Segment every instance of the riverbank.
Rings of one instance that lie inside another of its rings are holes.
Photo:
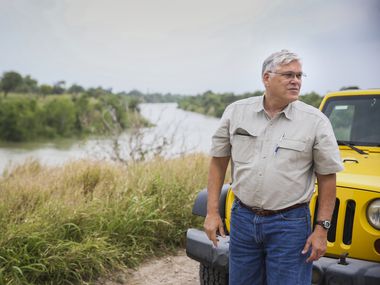
[[[159,154],[167,158],[174,157],[187,153],[198,152],[208,153],[211,145],[211,137],[219,123],[218,119],[195,113],[189,112],[179,109],[175,103],[150,103],[150,104],[139,104],[140,114],[155,126],[147,128],[142,128],[139,133],[135,134],[129,130],[123,133],[117,138],[118,142],[118,150],[123,157],[128,158],[130,153],[137,153],[132,151],[135,143],[136,143],[152,153],[152,148],[161,152]],[[86,140],[64,139],[58,139],[47,142],[9,143],[4,144],[0,143],[0,175],[7,168],[24,162],[31,159],[39,161],[41,164],[51,166],[62,165],[70,161],[89,158],[91,159],[112,160],[115,149],[115,138],[104,138],[90,137]]]
[[[78,161],[55,167],[45,167],[36,162],[29,162],[6,172],[0,180],[0,228],[4,229],[0,233],[0,283],[35,284],[63,284],[93,281],[102,276],[121,268],[138,266],[147,257],[170,252],[184,244],[185,231],[188,227],[201,226],[201,221],[190,213],[196,193],[206,185],[208,158],[203,155],[191,155],[169,160],[158,158],[148,162],[130,164],[128,168],[120,164],[90,161]]]

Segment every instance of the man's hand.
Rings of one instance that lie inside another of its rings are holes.
[[[306,262],[310,262],[318,260],[321,257],[325,254],[327,246],[327,230],[326,230],[319,226],[316,226],[314,232],[311,234],[307,240],[303,250],[302,249],[302,254],[306,254],[309,250],[311,246],[312,251],[310,255],[306,261]]]
[[[336,198],[336,174],[331,174],[323,175],[316,173],[317,177],[318,185],[318,213],[317,220],[331,220],[332,214],[334,209]],[[317,260],[325,254],[327,246],[327,230],[318,225],[317,225],[312,233],[307,240],[304,248],[301,254],[306,254],[311,247],[312,250],[310,255],[306,261],[311,262]]]
[[[210,163],[208,181],[208,188],[207,215],[204,224],[204,228],[206,233],[208,237],[213,243],[216,248],[217,245],[217,240],[216,236],[218,231],[225,238],[223,223],[219,213],[219,203],[221,187],[222,187],[230,157],[228,156],[226,157],[212,157]]]
[[[216,214],[207,214],[204,224],[204,228],[206,233],[208,237],[213,243],[214,246],[217,247],[217,232],[219,232],[221,236],[225,237],[224,228],[222,220],[219,214],[215,213]]]

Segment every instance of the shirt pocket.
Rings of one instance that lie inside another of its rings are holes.
[[[237,129],[239,130],[233,134],[231,143],[232,147],[231,152],[233,162],[243,163],[247,163],[252,162],[257,152],[258,140],[257,136],[252,133],[252,131],[248,132],[249,131],[241,131],[241,129]]]
[[[278,144],[278,148],[281,149],[281,148],[284,149],[296,151],[301,152],[305,150],[306,146],[306,142],[304,141],[299,140],[283,139]]]
[[[282,169],[288,169],[286,168],[294,169],[294,167],[297,167],[298,163],[306,149],[306,142],[301,140],[296,140],[288,139],[284,139],[280,141],[277,145],[275,152],[275,157],[276,165]]]

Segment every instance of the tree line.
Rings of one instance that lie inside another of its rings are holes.
[[[0,87],[3,92],[5,98],[10,92],[19,93],[31,93],[44,95],[53,94],[58,94],[69,93],[74,94],[84,92],[85,90],[81,85],[75,84],[71,85],[69,88],[65,88],[65,81],[63,80],[58,81],[52,85],[46,84],[38,84],[38,81],[29,75],[23,76],[17,72],[13,71],[3,72],[0,82]]]
[[[39,84],[37,80],[33,78],[29,75],[23,76],[19,73],[15,71],[5,71],[0,78],[0,89],[3,93],[3,97],[7,97],[9,93],[28,94],[33,94],[45,96],[50,95],[55,95],[70,94],[74,95],[81,94],[86,94],[93,97],[112,94],[129,97],[130,101],[134,101],[135,105],[142,102],[152,103],[163,102],[177,102],[183,96],[169,93],[163,94],[157,92],[151,93],[144,93],[138,90],[134,89],[128,92],[123,91],[117,93],[113,92],[112,88],[104,88],[100,86],[86,88],[76,83],[73,84],[67,87],[65,80],[60,80],[51,85],[47,84]]]
[[[145,126],[149,124],[139,113],[138,105],[142,99],[134,96],[119,96],[124,94],[114,94],[111,89],[105,89],[101,87],[86,89],[76,83],[65,89],[65,81],[59,81],[52,86],[44,84],[39,85],[37,80],[28,75],[24,77],[15,71],[4,72],[0,80],[0,90],[4,92],[4,96],[0,96],[0,141],[12,141],[17,142],[64,137],[83,136],[91,134],[106,134],[119,132],[132,126]]]
[[[213,116],[220,117],[225,107],[232,102],[252,96],[262,95],[263,91],[249,92],[243,94],[225,93],[216,93],[210,90],[195,96],[187,96],[169,93],[163,94],[157,92],[151,93],[144,93],[136,89],[127,92],[123,91],[118,93],[113,93],[111,88],[106,89],[100,86],[87,88],[75,83],[66,88],[66,82],[63,80],[58,81],[52,85],[44,84],[38,84],[38,81],[29,75],[23,76],[14,71],[3,72],[0,82],[0,88],[4,93],[5,98],[9,92],[20,93],[30,93],[44,95],[53,94],[51,95],[70,94],[76,95],[85,93],[90,96],[98,96],[110,94],[114,94],[128,97],[131,105],[137,106],[141,102],[153,103],[178,102],[180,108],[191,111],[198,112]],[[300,96],[300,100],[313,106],[318,107],[323,97],[315,92],[310,92]],[[350,87],[342,87],[341,90],[359,88],[355,86]]]
[[[182,97],[178,102],[179,108],[189,111],[196,112],[208,115],[217,117],[221,117],[226,107],[233,102],[238,100],[243,99],[254,96],[259,96],[263,94],[263,91],[258,91],[250,93],[248,92],[243,94],[237,95],[233,93],[215,93],[211,91],[208,91],[204,93],[196,96],[190,96]],[[318,94],[314,92],[310,92],[300,96],[300,100],[315,107],[319,107],[323,97]]]

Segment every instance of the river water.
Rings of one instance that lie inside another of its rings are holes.
[[[166,157],[171,157],[186,153],[199,152],[207,153],[211,144],[211,136],[217,127],[219,122],[218,119],[199,114],[178,109],[176,103],[161,103],[157,104],[140,104],[141,114],[154,124],[154,127],[142,129],[136,133],[131,131],[123,133],[118,139],[112,138],[92,138],[82,141],[66,139],[57,141],[32,143],[4,143],[0,144],[0,175],[4,170],[29,160],[36,160],[45,165],[59,165],[71,160],[75,160],[84,158],[89,159],[112,159],[118,153],[123,159],[127,159],[140,157],[144,152],[148,156],[155,152]],[[115,142],[117,142],[117,148],[115,148]]]

